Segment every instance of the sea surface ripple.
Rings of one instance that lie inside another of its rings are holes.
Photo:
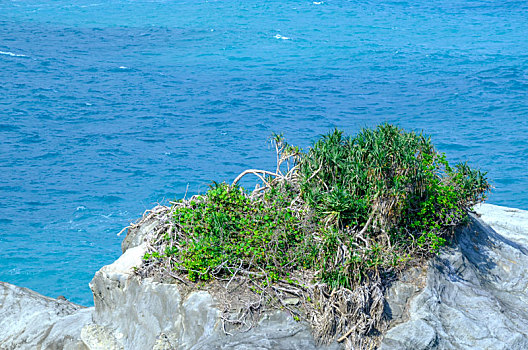
[[[0,280],[28,287],[54,297],[61,295],[86,306],[93,303],[88,284],[95,271],[120,255],[120,239],[116,233],[157,203],[206,190],[210,180],[231,180],[246,167],[271,169],[275,158],[267,140],[272,132],[283,132],[290,142],[306,148],[319,135],[337,127],[353,134],[363,127],[388,121],[416,131],[424,130],[450,161],[466,161],[487,171],[495,189],[488,200],[492,203],[528,209],[528,40],[528,1],[474,1],[470,0],[408,1],[339,0],[317,1],[207,1],[203,0],[163,1],[64,1],[21,0],[0,2]]]

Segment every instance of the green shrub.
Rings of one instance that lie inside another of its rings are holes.
[[[279,186],[272,187],[260,200],[251,200],[241,187],[214,183],[206,195],[174,210],[172,215],[181,239],[175,240],[170,234],[164,238],[168,241],[172,241],[175,245],[167,245],[165,256],[177,256],[176,268],[187,272],[190,280],[209,280],[212,275],[217,276],[233,273],[239,269],[260,271],[264,271],[272,281],[293,266],[297,266],[299,258],[296,254],[296,247],[308,236],[300,220],[293,215],[292,211],[288,206],[292,198],[287,197],[292,193]]]
[[[425,256],[435,252],[446,243],[452,233],[452,228],[463,220],[471,206],[483,200],[485,192],[490,188],[484,173],[472,169],[466,164],[457,164],[454,169],[450,167],[444,155],[436,151],[430,139],[421,134],[406,131],[390,124],[383,124],[374,129],[364,129],[355,137],[344,137],[342,132],[337,130],[320,138],[300,161],[300,192],[302,197],[331,234],[321,234],[323,251],[314,264],[317,269],[324,271],[321,276],[325,282],[346,286],[380,268],[387,270],[413,257]],[[348,253],[342,259],[334,259],[339,246]]]
[[[429,138],[421,134],[405,131],[393,125],[385,124],[373,129],[364,129],[354,137],[346,137],[338,130],[323,136],[305,153],[288,145],[279,135],[274,138],[277,151],[277,171],[256,173],[263,181],[263,186],[250,193],[237,185],[220,184],[214,183],[206,194],[177,202],[173,209],[173,230],[165,234],[161,248],[146,255],[145,259],[169,259],[171,268],[187,275],[191,281],[228,277],[240,272],[259,278],[266,285],[278,279],[287,279],[290,273],[301,269],[313,271],[317,279],[331,287],[351,287],[363,279],[403,267],[408,260],[431,256],[450,239],[454,227],[464,220],[471,206],[483,200],[490,187],[483,172],[472,169],[465,163],[450,167],[444,155],[436,151]],[[288,161],[288,173],[282,174],[281,165]]]

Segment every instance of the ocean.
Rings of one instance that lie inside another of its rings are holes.
[[[272,132],[281,133],[293,144],[308,148],[318,136],[337,127],[349,134],[388,121],[410,130],[424,131],[451,162],[465,161],[485,171],[495,188],[488,198],[490,203],[528,209],[528,1],[441,0],[437,1],[234,1],[128,1],[0,0],[0,280],[26,287],[55,298],[60,295],[86,306],[94,304],[88,283],[99,268],[120,256],[120,230],[156,204],[206,191],[211,181],[231,181],[246,168],[272,169],[276,158],[268,140]]]

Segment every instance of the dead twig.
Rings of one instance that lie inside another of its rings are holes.
[[[243,171],[241,174],[236,177],[231,186],[233,186],[237,184],[240,180],[242,178],[246,175],[249,174],[253,174],[259,177],[265,184],[269,186],[269,183],[259,174],[264,174],[276,177],[277,178],[281,176],[280,174],[271,172],[270,171],[254,169],[250,169]]]

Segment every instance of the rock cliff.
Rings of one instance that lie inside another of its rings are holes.
[[[0,349],[4,350],[11,349],[51,349],[82,350],[87,349],[80,339],[80,331],[83,326],[91,321],[93,308],[85,308],[62,299],[48,298],[28,289],[15,286],[4,282],[0,282]]]
[[[312,337],[308,326],[281,312],[266,313],[257,327],[247,332],[226,336],[221,326],[219,306],[211,294],[201,291],[184,294],[176,285],[164,283],[150,279],[140,280],[133,272],[145,252],[145,239],[157,223],[153,220],[142,226],[131,229],[123,244],[124,253],[118,260],[98,271],[90,284],[94,297],[95,307],[85,308],[66,301],[48,298],[32,291],[5,283],[0,283],[0,349],[67,349],[84,350],[109,349],[340,349],[342,345],[318,346]],[[425,267],[411,269],[387,290],[386,313],[390,326],[382,342],[381,349],[528,349],[528,212],[486,204],[478,207],[468,226],[458,231],[455,245],[445,249]]]
[[[403,282],[397,283],[390,290],[387,296],[389,310],[394,309],[399,317],[385,336],[381,349],[385,350],[410,349],[528,349],[528,212],[519,210],[491,205],[481,205],[476,209],[481,218],[474,218],[470,225],[459,231],[456,236],[457,244],[445,250],[428,265],[424,289],[420,290],[415,284]],[[391,307],[391,303],[397,304]]]

